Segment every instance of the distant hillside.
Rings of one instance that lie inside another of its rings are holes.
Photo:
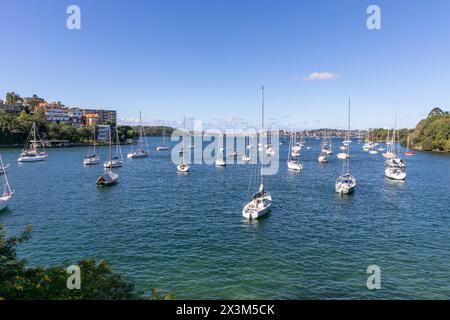
[[[427,118],[420,121],[417,125],[414,131],[409,134],[410,146],[416,150],[433,151],[450,152],[450,116],[449,112],[446,112],[439,108],[434,108],[429,114]]]

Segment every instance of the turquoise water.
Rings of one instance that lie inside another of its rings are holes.
[[[250,165],[232,165],[219,169],[212,165],[192,165],[189,175],[178,175],[169,154],[154,151],[161,139],[150,137],[151,156],[145,159],[125,160],[124,167],[117,170],[121,181],[112,188],[97,188],[94,182],[103,169],[99,166],[83,167],[82,160],[88,148],[50,149],[48,161],[39,163],[17,164],[18,149],[0,149],[2,155],[11,165],[9,172],[10,182],[16,193],[9,210],[0,213],[0,220],[11,234],[21,231],[27,223],[33,225],[33,238],[21,247],[20,254],[34,264],[50,265],[90,257],[108,260],[142,291],[155,287],[174,292],[179,299],[352,299],[356,298],[409,299],[448,299],[450,295],[450,207],[450,155],[422,153],[408,159],[408,176],[406,182],[396,182],[385,179],[383,159],[380,155],[372,156],[361,151],[361,146],[353,142],[352,171],[358,181],[356,194],[345,197],[336,196],[333,183],[341,172],[342,162],[333,155],[329,163],[323,166],[316,161],[320,147],[315,140],[312,151],[304,151],[302,159],[305,168],[301,173],[287,172],[285,163],[287,146],[281,146],[281,168],[279,174],[267,178],[267,187],[274,199],[272,214],[265,219],[249,223],[242,218],[241,211],[248,192]],[[381,290],[369,291],[366,286],[366,268],[373,263],[381,267]]]

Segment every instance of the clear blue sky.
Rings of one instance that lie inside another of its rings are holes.
[[[125,1],[83,0],[1,0],[0,5],[0,38],[2,42],[0,53],[0,95],[13,90],[25,97],[35,93],[49,100],[59,100],[71,106],[117,108],[120,118],[136,118],[140,108],[145,120],[181,121],[184,115],[205,121],[221,118],[242,118],[256,124],[259,118],[260,83],[266,87],[267,118],[274,118],[280,124],[290,125],[289,116],[293,115],[296,123],[305,128],[330,126],[345,127],[347,98],[352,97],[352,126],[356,128],[392,126],[395,101],[399,106],[399,125],[412,127],[435,106],[450,107],[450,0],[417,1],[345,0],[340,1],[192,0]],[[378,4],[382,11],[382,30],[370,31],[366,28],[366,9],[369,4]],[[66,7],[74,3],[81,7],[82,30],[66,30]],[[338,75],[334,81],[307,81],[303,78],[314,72],[327,72]]]

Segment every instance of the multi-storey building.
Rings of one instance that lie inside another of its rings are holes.
[[[70,123],[69,111],[68,110],[70,109],[59,107],[53,107],[49,106],[44,108],[47,121],[53,123]]]
[[[0,109],[4,110],[7,114],[8,113],[18,116],[24,109],[25,111],[25,107],[24,105],[20,103],[16,104],[6,104],[2,103],[1,105],[0,103]]]
[[[98,124],[108,124],[109,122],[113,123],[117,123],[117,112],[114,110],[93,109],[83,109],[84,114],[97,114],[98,116]]]

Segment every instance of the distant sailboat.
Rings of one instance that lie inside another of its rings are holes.
[[[6,170],[4,170],[3,181],[3,187],[0,191],[0,211],[1,211],[7,207],[11,199],[12,199],[13,193],[9,184],[8,178],[7,175]],[[0,167],[3,168],[5,167],[3,163],[3,159],[0,155]]]
[[[356,186],[356,180],[350,173],[350,146],[347,146],[347,155],[346,159],[344,163],[343,173],[337,180],[335,186],[336,193],[343,195],[344,194],[348,194],[354,192],[354,190]],[[348,115],[348,126],[350,129],[350,100],[349,98]]]
[[[93,136],[92,153],[91,150],[91,145],[89,148],[88,154],[83,160],[84,165],[88,166],[89,165],[94,165],[99,163],[100,159],[100,158],[96,151],[96,126],[94,126],[93,131]]]
[[[318,161],[321,163],[327,163],[328,161],[328,155],[324,150],[324,148],[326,144],[326,133],[323,133],[322,131],[322,138],[321,149],[320,147],[321,152],[318,158]]]
[[[385,176],[390,179],[395,180],[405,180],[406,176],[406,162],[402,158],[398,157],[396,138],[397,134],[397,110],[396,108],[395,117],[395,124],[393,133],[392,138],[391,151],[392,149],[393,156],[388,158],[385,163]]]
[[[264,152],[261,152],[260,171],[260,186],[258,192],[254,194],[252,200],[245,205],[242,212],[243,217],[247,219],[256,219],[262,217],[270,211],[272,204],[272,198],[270,193],[266,191],[264,185],[263,164]],[[263,139],[264,131],[264,87],[262,87],[262,119],[261,140]]]
[[[185,154],[184,150],[186,149],[185,141],[186,143],[185,131],[186,133],[185,124],[185,118],[184,116],[183,126],[183,154],[182,152],[183,159],[181,163],[177,165],[177,171],[183,173],[187,173],[189,170],[190,166],[186,163],[185,158]]]
[[[116,125],[115,134],[116,143],[115,148],[115,154],[110,161],[105,162],[104,164],[104,168],[108,168],[111,167],[113,168],[122,167],[123,163],[123,157],[121,149],[118,131],[117,127]]]
[[[127,158],[133,159],[134,158],[139,158],[148,157],[149,155],[147,142],[143,127],[142,128],[142,123],[141,112],[138,114],[140,115],[139,136],[139,147],[127,154]]]
[[[410,149],[410,139],[408,135],[407,140],[407,150],[404,154],[407,156],[414,156],[415,154],[415,152],[414,151]]]
[[[249,141],[250,139],[250,137],[245,136],[244,139],[244,144],[246,147],[244,151],[244,155],[242,156],[242,160],[243,162],[247,162],[251,161],[251,159],[249,149],[251,148],[248,148],[249,144],[247,142],[247,137]]]
[[[162,143],[155,149],[158,151],[165,151],[169,150],[168,145],[167,147],[166,136],[166,130],[164,126],[162,133]]]
[[[292,148],[294,143],[292,135],[291,136],[289,146],[288,156],[287,165],[289,170],[300,171],[303,169],[303,166],[298,159],[293,159],[291,158],[292,154]],[[292,133],[293,131],[293,120],[292,122]]]
[[[118,182],[119,175],[113,172],[112,170],[112,166],[109,166],[107,172],[103,174],[97,179],[96,184],[100,186],[109,186],[114,184]],[[109,130],[109,158],[110,164],[112,161],[112,138],[111,127]]]
[[[216,155],[215,165],[218,167],[222,167],[226,166],[226,162],[224,158],[224,148],[222,147],[223,141],[223,136],[220,132],[219,137],[218,144],[217,148]]]
[[[26,145],[22,151],[18,159],[18,162],[32,162],[41,161],[45,160],[48,156],[47,152],[40,151],[38,146],[43,146],[38,133],[37,132],[36,125],[37,124],[33,123],[32,128],[28,136],[27,140]]]

